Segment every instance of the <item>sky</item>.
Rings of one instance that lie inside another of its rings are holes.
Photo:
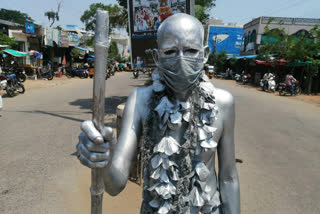
[[[216,0],[216,6],[210,12],[211,17],[222,19],[224,23],[235,22],[244,24],[260,16],[298,17],[311,18],[320,18],[320,0]],[[45,12],[51,10],[56,10],[59,0],[0,0],[0,8],[16,10],[26,13],[38,24],[46,26],[50,26],[50,23],[44,15]],[[63,27],[68,24],[77,25],[82,29],[85,25],[79,20],[84,11],[89,8],[89,4],[100,2],[106,4],[117,4],[116,0],[62,0],[62,6],[59,14],[60,20],[54,26],[59,25]]]

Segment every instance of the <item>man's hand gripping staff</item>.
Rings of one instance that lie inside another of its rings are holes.
[[[78,158],[82,164],[90,168],[105,168],[108,163],[110,159],[111,153],[112,144],[115,144],[115,139],[114,134],[111,127],[104,127],[101,131],[101,133],[96,129],[92,121],[84,121],[81,125],[82,132],[79,137],[79,142],[77,146]]]

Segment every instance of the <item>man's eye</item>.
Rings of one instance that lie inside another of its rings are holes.
[[[186,49],[185,52],[190,54],[194,54],[198,53],[198,50],[194,49],[189,48],[191,49]]]
[[[166,55],[171,55],[177,52],[174,50],[168,50],[163,53]]]

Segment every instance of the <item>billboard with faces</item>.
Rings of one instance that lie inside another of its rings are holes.
[[[152,32],[156,31],[163,20],[172,15],[178,13],[186,13],[190,14],[190,0],[129,0],[130,12],[130,18],[131,22],[130,25],[132,33],[139,33]]]
[[[193,0],[128,0],[129,18],[130,31],[131,45],[131,59],[133,64],[138,57],[143,60],[146,64],[153,64],[152,56],[146,54],[146,50],[151,50],[157,47],[156,38],[156,34],[157,30],[162,22],[168,17],[177,13],[184,13],[191,14],[191,9],[193,12]]]

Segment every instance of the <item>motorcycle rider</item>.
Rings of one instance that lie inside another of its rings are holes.
[[[291,96],[295,95],[294,94],[294,89],[295,91],[294,84],[294,83],[298,81],[293,77],[293,72],[291,71],[290,73],[286,75],[285,82],[286,86],[289,86],[291,89]]]

